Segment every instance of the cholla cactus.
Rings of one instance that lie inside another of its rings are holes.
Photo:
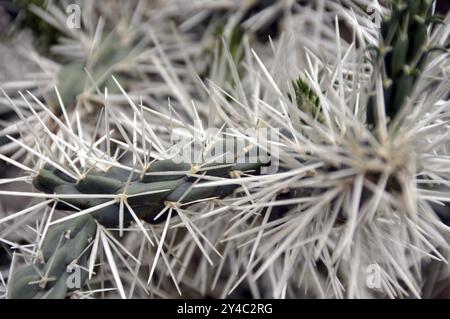
[[[0,239],[16,250],[5,294],[11,298],[140,297],[210,296],[223,298],[247,291],[254,297],[294,298],[307,296],[316,298],[415,297],[429,296],[426,269],[431,262],[438,263],[444,278],[448,278],[448,213],[441,209],[449,202],[449,93],[447,80],[450,65],[447,53],[429,49],[448,46],[449,15],[439,24],[432,24],[432,2],[425,0],[392,1],[387,8],[377,6],[384,14],[378,38],[364,9],[366,1],[321,1],[298,12],[293,1],[286,19],[286,33],[304,25],[308,35],[281,36],[270,43],[250,43],[248,34],[243,34],[241,46],[234,48],[225,40],[215,52],[209,74],[180,78],[173,72],[175,63],[155,41],[156,54],[148,53],[157,78],[163,80],[169,100],[154,94],[151,99],[137,99],[128,94],[127,79],[110,78],[122,98],[115,99],[100,89],[96,121],[81,121],[76,112],[67,116],[63,98],[52,108],[30,92],[20,97],[30,113],[24,113],[17,99],[7,98],[24,123],[29,139],[8,136],[31,159],[28,163],[0,154],[1,159],[25,171],[25,175],[2,181],[31,183],[35,191],[0,191],[1,195],[35,198],[30,207],[0,218]],[[26,220],[35,215],[35,229],[27,244],[14,243],[7,236],[27,231]],[[211,8],[202,10],[177,28],[182,32],[194,27]],[[345,22],[356,32],[350,41],[341,38],[339,22]],[[195,54],[180,67],[193,72],[197,63]],[[78,285],[68,285],[68,278],[78,271]],[[160,12],[178,17],[169,4]],[[415,29],[421,30],[423,37],[412,38]],[[241,22],[242,12],[229,14]],[[37,123],[40,134],[29,123]],[[144,17],[155,13],[143,10]],[[239,59],[232,52],[241,51]]]

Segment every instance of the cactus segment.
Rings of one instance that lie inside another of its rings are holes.
[[[66,281],[68,276],[67,268],[72,264],[76,264],[82,267],[86,267],[87,263],[86,255],[89,254],[90,249],[89,245],[93,239],[96,233],[97,225],[92,216],[84,215],[53,226],[49,230],[40,248],[40,254],[35,263],[28,265],[16,270],[13,280],[9,284],[9,298],[29,299],[34,298],[58,299],[65,298],[68,290]],[[84,273],[82,280],[84,282],[87,277]]]
[[[77,195],[76,198],[64,198],[58,202],[57,208],[69,210],[93,208],[111,200],[107,198],[84,198],[79,195],[88,194],[123,194],[134,212],[140,218],[154,224],[154,218],[164,207],[164,202],[168,201],[186,203],[208,198],[223,197],[231,195],[238,185],[229,185],[221,187],[202,187],[190,188],[193,183],[202,183],[201,178],[189,174],[193,174],[229,178],[232,171],[254,171],[258,173],[262,163],[253,158],[244,163],[237,163],[234,157],[228,155],[224,161],[216,156],[214,161],[196,165],[198,171],[192,170],[192,164],[186,163],[177,163],[172,160],[162,160],[153,162],[144,174],[121,168],[113,167],[104,172],[92,172],[75,182],[72,178],[48,165],[33,179],[33,184],[38,190],[48,193],[54,193],[64,195]],[[101,224],[108,227],[115,227],[119,224],[120,205],[118,200],[117,204],[113,204],[94,211],[90,214]],[[56,249],[57,240],[53,237],[62,230],[56,227],[55,234],[50,233],[46,238],[51,238],[52,244],[45,245],[52,252]],[[123,207],[124,213],[124,223],[127,224],[133,220],[128,207]],[[165,172],[173,172],[173,174],[149,175],[153,173],[163,173]],[[189,189],[188,193],[182,198],[183,194]],[[160,222],[165,219],[161,218]]]
[[[395,0],[391,2],[391,14],[383,18],[381,25],[381,30],[380,47],[378,51],[378,55],[374,60],[380,62],[381,67],[386,70],[382,73],[383,79],[383,83],[393,83],[390,85],[384,85],[384,100],[386,116],[393,119],[399,111],[412,91],[418,75],[422,70],[425,61],[428,55],[428,48],[427,21],[432,21],[431,8],[431,1],[423,0]],[[375,128],[377,124],[377,120],[378,116],[374,107],[374,96],[370,96],[367,104],[366,113],[367,122],[371,127]],[[386,48],[391,48],[391,50],[386,50]]]
[[[33,184],[37,189],[45,192],[68,195],[99,194],[123,194],[135,214],[140,218],[152,223],[158,223],[167,219],[167,213],[155,221],[155,216],[161,212],[167,201],[172,202],[187,203],[217,197],[224,197],[232,194],[238,185],[231,185],[193,188],[194,184],[201,184],[197,177],[189,176],[193,165],[186,163],[176,163],[171,160],[155,161],[146,172],[140,180],[140,173],[133,173],[130,179],[131,171],[120,168],[111,168],[103,174],[96,172],[87,175],[77,181],[49,165],[45,166],[33,180]],[[96,221],[106,227],[116,227],[119,223],[120,207],[119,202],[95,211],[91,214],[83,215],[56,225],[50,228],[40,249],[43,264],[29,265],[23,268],[21,277],[11,283],[11,298],[64,298],[68,292],[65,282],[67,275],[67,267],[75,261],[81,264],[86,264],[86,255],[90,243],[95,235],[97,227]],[[199,171],[206,175],[230,178],[230,171],[237,171],[258,170],[262,163],[222,163],[218,160],[202,165],[198,165]],[[93,208],[110,200],[102,198],[78,198],[65,198],[59,202],[57,207],[68,210]],[[45,282],[40,285],[28,285],[30,281],[42,281],[41,275],[32,271],[36,265],[42,266],[42,272],[58,280]],[[129,224],[133,219],[128,207],[123,206],[124,213],[123,220],[125,224]],[[147,175],[147,173],[164,172],[176,172],[169,175]]]

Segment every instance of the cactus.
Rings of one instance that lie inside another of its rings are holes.
[[[238,163],[236,158],[234,163],[221,165],[221,158],[217,159],[204,164],[190,164],[178,163],[172,160],[162,160],[154,162],[145,170],[139,173],[121,168],[111,167],[105,172],[91,171],[85,176],[77,180],[50,164],[46,164],[33,179],[32,183],[36,189],[44,193],[69,196],[56,206],[58,209],[69,210],[76,208],[84,210],[91,209],[108,202],[108,199],[80,197],[70,198],[70,195],[76,196],[86,194],[115,194],[120,198],[125,194],[128,205],[124,208],[122,221],[119,202],[103,208],[97,209],[90,215],[84,215],[71,219],[51,228],[40,248],[35,263],[16,270],[9,289],[9,298],[65,298],[68,292],[66,281],[69,267],[77,266],[86,268],[87,258],[96,229],[95,221],[106,227],[128,226],[135,217],[150,223],[162,223],[167,217],[167,213],[156,220],[155,218],[170,203],[184,204],[210,198],[222,198],[232,194],[238,185],[214,186],[192,190],[192,186],[198,182],[198,178],[192,177],[199,169],[204,176],[230,178],[246,171],[258,171],[261,164],[257,162],[253,163]],[[81,284],[88,278],[84,269]]]
[[[93,218],[89,215],[85,215],[71,220],[51,228],[46,235],[36,258],[36,262],[32,264],[25,266],[15,271],[14,276],[9,286],[9,298],[16,299],[65,299],[68,289],[67,281],[70,268],[77,267],[86,268],[87,264],[87,257],[90,251],[90,245],[96,233],[97,226]],[[84,282],[87,278],[87,274],[84,269],[80,271],[80,282]]]
[[[386,116],[392,120],[399,111],[412,91],[417,80],[421,73],[426,61],[430,47],[427,29],[434,20],[431,10],[432,0],[392,0],[391,3],[391,13],[383,18],[381,25],[380,43],[375,60],[375,70],[381,70],[384,95],[384,106]],[[373,97],[368,100],[367,115],[367,123],[373,127],[377,126],[377,117],[375,109],[375,101]]]
[[[238,185],[233,185],[229,187],[205,187],[199,190],[191,188],[198,178],[189,176],[197,169],[206,176],[213,176],[225,178],[229,178],[238,172],[250,170],[258,170],[261,163],[245,163],[217,164],[209,163],[198,166],[177,163],[172,160],[161,160],[151,164],[147,170],[138,173],[115,167],[110,168],[104,173],[92,171],[87,175],[78,180],[74,180],[56,168],[47,165],[41,169],[33,180],[34,187],[40,191],[51,194],[79,195],[88,194],[112,194],[129,196],[127,200],[130,206],[139,218],[151,223],[155,222],[154,217],[164,208],[166,202],[177,202],[181,204],[212,197],[224,197],[230,195]],[[119,222],[119,203],[95,211],[92,215],[98,222],[107,227],[117,226]],[[108,199],[93,199],[78,197],[65,199],[64,203],[60,204],[60,208],[71,209],[76,206],[81,209],[89,209],[108,202]],[[127,225],[132,219],[129,210],[125,207],[124,220]],[[161,218],[156,221],[158,223],[165,219]],[[157,175],[163,171],[164,175]],[[170,171],[174,174],[167,175]]]
[[[32,183],[34,192],[0,190],[0,195],[30,197],[36,200],[27,208],[0,218],[0,235],[16,251],[15,266],[8,282],[8,298],[120,297],[210,297],[242,297],[248,290],[253,297],[282,298],[405,298],[426,296],[424,273],[430,263],[443,265],[442,277],[450,278],[447,215],[441,210],[450,200],[446,186],[450,180],[448,138],[448,87],[443,80],[449,66],[448,55],[429,55],[423,45],[448,44],[448,30],[437,26],[415,38],[412,34],[432,20],[429,1],[392,1],[392,13],[384,18],[377,57],[373,61],[374,70],[366,67],[367,50],[377,39],[360,4],[320,1],[299,13],[294,10],[286,26],[293,35],[239,46],[242,60],[232,61],[236,43],[224,41],[215,51],[218,68],[211,68],[211,80],[195,69],[207,50],[194,55],[198,60],[181,63],[169,44],[149,51],[155,76],[142,82],[150,89],[163,82],[162,94],[143,92],[139,104],[118,78],[111,78],[121,95],[119,104],[107,95],[94,95],[102,115],[80,118],[77,113],[59,116],[31,93],[23,96],[27,109],[14,107],[30,137],[26,140],[8,136],[31,160],[23,163],[18,158],[0,155],[1,159],[25,171],[25,175],[0,181]],[[208,9],[197,15],[196,9],[184,8],[192,17],[178,29],[195,33],[204,26],[199,20],[217,9]],[[81,288],[62,287],[69,277],[68,267],[84,268]],[[341,36],[339,20],[329,22],[328,13],[346,19],[355,29],[355,40]],[[255,150],[267,153],[276,170],[264,172],[265,160],[240,161]],[[376,101],[397,124],[396,129],[377,127],[383,118],[373,110]],[[250,20],[255,23],[276,15],[282,4],[269,2],[269,7]],[[97,68],[123,54],[106,47],[95,64]],[[178,154],[199,147],[201,157],[179,160]],[[366,274],[379,270],[379,287],[369,287]],[[233,145],[236,155],[214,148],[223,139]],[[247,131],[264,128],[274,131],[261,140]],[[376,82],[379,78],[391,82],[392,96]],[[36,218],[36,232],[26,231],[27,218]],[[229,15],[240,22],[245,9]],[[404,112],[410,98],[415,112]],[[72,99],[71,84],[63,93]],[[160,22],[172,14],[169,7]],[[366,91],[375,91],[375,95],[366,99]],[[382,94],[387,101],[380,104]]]

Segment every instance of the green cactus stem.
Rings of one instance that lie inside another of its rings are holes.
[[[431,8],[432,1],[428,0],[393,0],[391,3],[391,13],[383,18],[381,25],[380,43],[375,60],[375,65],[380,71],[382,75],[384,96],[384,103],[386,116],[393,119],[405,102],[407,98],[411,93],[415,83],[423,68],[429,49],[427,30],[428,25],[433,22]],[[366,116],[368,125],[375,128],[377,124],[376,102],[374,96],[370,96],[368,103]]]
[[[238,171],[259,170],[261,163],[232,163],[228,165],[220,165],[213,163],[196,166],[171,160],[161,160],[153,163],[145,171],[138,173],[125,169],[113,167],[105,172],[91,171],[84,177],[76,180],[49,164],[45,165],[33,179],[33,185],[37,190],[50,194],[71,195],[94,194],[126,194],[128,204],[139,218],[150,223],[160,223],[166,219],[167,215],[155,220],[156,215],[163,210],[167,202],[189,203],[195,201],[215,197],[222,198],[232,194],[238,185],[215,186],[199,188],[192,188],[198,177],[189,176],[193,173],[228,178]],[[46,235],[35,262],[16,270],[14,277],[10,284],[10,298],[65,298],[68,292],[66,282],[68,273],[67,268],[75,263],[85,265],[91,241],[95,234],[98,223],[106,227],[116,227],[120,222],[120,204],[118,203],[100,209],[88,214],[68,220],[52,227]],[[93,208],[110,200],[100,198],[66,198],[57,204],[57,208],[68,210]],[[134,218],[127,207],[123,207],[124,211],[124,225],[128,225]],[[83,272],[82,284],[87,280],[86,271]]]

